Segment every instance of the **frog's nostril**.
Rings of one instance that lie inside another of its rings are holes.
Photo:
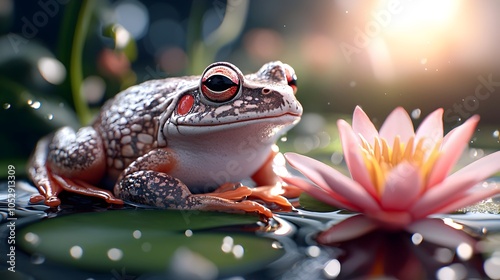
[[[263,88],[261,92],[263,95],[267,95],[271,93],[272,90],[268,88]]]

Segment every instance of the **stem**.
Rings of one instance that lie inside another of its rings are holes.
[[[85,0],[82,5],[78,14],[78,18],[76,23],[74,37],[73,35],[72,46],[70,57],[70,76],[71,90],[76,113],[79,119],[82,124],[88,124],[92,117],[86,101],[81,91],[81,85],[83,81],[82,61],[83,51],[86,36],[88,31],[93,9],[95,4],[95,0]]]

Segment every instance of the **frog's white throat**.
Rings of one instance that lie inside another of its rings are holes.
[[[182,164],[175,167],[169,174],[184,182],[194,192],[204,192],[227,182],[238,182],[251,176],[264,164],[271,152],[271,148],[278,138],[289,129],[298,121],[298,117],[285,116],[281,119],[253,120],[237,123],[231,123],[223,126],[178,128],[172,125],[167,127],[167,144],[176,154],[177,161]],[[197,128],[198,134],[194,135]]]

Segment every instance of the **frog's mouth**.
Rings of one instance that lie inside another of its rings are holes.
[[[256,134],[265,133],[266,135],[279,133],[280,131],[284,132],[292,127],[300,121],[301,115],[287,112],[280,115],[272,116],[268,116],[226,119],[222,122],[218,121],[211,122],[185,123],[169,123],[167,126],[170,136],[174,129],[176,133],[182,135],[198,135],[224,132],[241,133],[245,133],[251,130]]]
[[[245,117],[241,118],[237,117],[233,118],[225,118],[224,121],[219,121],[216,119],[212,121],[201,121],[197,123],[187,122],[178,122],[174,125],[179,128],[184,127],[229,127],[234,127],[248,125],[252,123],[257,123],[266,122],[272,124],[295,124],[301,119],[301,114],[297,113],[292,113],[288,112],[280,115],[270,116],[265,116]]]

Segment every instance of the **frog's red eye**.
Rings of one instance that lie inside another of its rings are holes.
[[[213,65],[206,69],[202,77],[200,87],[203,94],[208,100],[216,102],[225,102],[231,99],[236,96],[239,91],[240,87],[240,77],[238,74],[238,72],[228,65]]]
[[[297,85],[297,76],[294,71],[294,70],[291,66],[287,65],[285,65],[285,71],[288,84],[293,89],[293,93],[296,94],[298,88]]]

